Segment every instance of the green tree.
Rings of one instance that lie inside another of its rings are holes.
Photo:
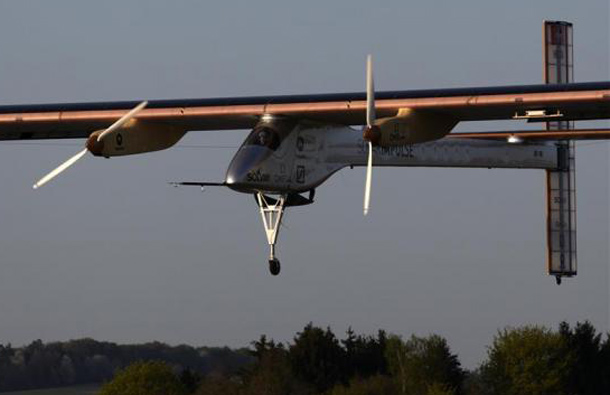
[[[426,391],[426,395],[455,395],[455,391],[450,387],[447,384],[433,383],[428,386],[428,388]]]
[[[602,393],[606,394],[610,393],[610,336],[607,334],[606,339],[600,348],[600,362],[601,366],[600,369],[602,378],[600,388],[602,389]]]
[[[272,340],[268,342],[265,336],[261,336],[260,340],[252,343],[255,350],[251,353],[257,357],[257,361],[246,375],[246,379],[244,391],[244,395],[250,394],[255,395],[263,394],[268,395],[282,395],[301,394],[306,392],[305,385],[296,378],[292,371],[287,351],[282,344],[277,344]]]
[[[455,391],[447,385],[438,383],[434,383],[430,385],[429,385],[426,392],[426,395],[454,395]]]
[[[200,382],[199,386],[194,395],[241,395],[242,385],[238,381],[222,376],[214,376],[212,377],[207,377]]]
[[[393,395],[397,393],[397,389],[394,381],[389,376],[379,375],[375,375],[364,379],[356,377],[350,381],[348,386],[340,385],[335,386],[330,392],[329,395]]]
[[[147,362],[136,362],[118,373],[111,381],[104,385],[98,395],[186,395],[187,391],[170,367],[165,363],[157,361],[151,361]]]
[[[196,391],[201,381],[201,376],[197,372],[193,372],[191,369],[187,368],[180,373],[179,379],[182,384],[188,393],[192,393]]]
[[[582,395],[592,395],[608,393],[610,389],[603,385],[603,369],[604,365],[603,361],[601,335],[596,333],[596,329],[587,321],[583,323],[578,322],[574,328],[570,328],[568,323],[562,322],[559,327],[559,332],[565,342],[567,347],[573,358],[573,362],[570,372],[566,389],[568,393]]]
[[[545,328],[536,326],[527,326],[519,328],[503,330],[497,335],[488,351],[487,361],[481,366],[481,373],[490,394],[513,395],[555,395],[568,394],[566,390],[571,366],[573,362],[565,341],[562,336]]]
[[[384,331],[380,330],[376,338],[371,336],[356,335],[350,327],[346,333],[346,337],[341,343],[345,351],[345,366],[344,376],[349,378],[356,377],[365,378],[373,375],[382,374],[387,374],[387,365],[385,355],[386,339],[386,335]]]
[[[344,368],[345,352],[329,327],[325,330],[315,327],[310,323],[294,338],[294,344],[289,347],[289,358],[292,370],[298,378],[308,384],[311,384],[317,391],[322,392],[328,390],[340,381],[344,380]]]
[[[390,372],[395,379],[401,393],[407,395],[421,395],[426,394],[431,386],[437,384],[452,391],[456,394],[461,394],[461,389],[465,374],[456,355],[452,354],[445,339],[437,335],[431,335],[425,338],[413,336],[405,342],[398,336],[391,336],[387,339],[386,356]]]
[[[462,393],[469,395],[486,395],[490,393],[486,388],[483,380],[481,376],[481,368],[470,371],[467,372],[462,388]]]

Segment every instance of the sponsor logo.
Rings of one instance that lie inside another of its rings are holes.
[[[123,143],[123,137],[121,133],[117,133],[115,137],[116,149],[118,151],[120,151],[124,150]]]
[[[398,157],[405,158],[414,158],[414,154],[412,145],[401,145],[403,146],[381,147],[376,147],[375,150],[382,156]]]
[[[413,146],[414,145],[409,144],[403,145],[387,147],[374,147],[373,149],[376,154],[382,157],[388,157],[411,158],[415,158]],[[359,140],[358,145],[358,153],[362,154],[366,154],[368,152],[367,143],[363,140]]]
[[[255,171],[250,171],[247,175],[247,181],[250,182],[267,182],[270,180],[270,176],[268,173],[264,173],[259,169]]]
[[[316,144],[316,139],[314,136],[306,135],[301,135],[297,138],[296,143],[296,147],[298,152],[309,152],[314,151],[317,149]]]
[[[305,182],[305,167],[301,165],[298,165],[296,169],[296,182],[302,184]]]

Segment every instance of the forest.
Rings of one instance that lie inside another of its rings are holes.
[[[436,335],[403,337],[380,330],[374,335],[357,334],[351,328],[340,338],[329,328],[318,327],[309,322],[290,342],[278,343],[262,335],[247,348],[239,349],[180,346],[170,346],[157,342],[138,345],[119,345],[87,339],[50,343],[36,341],[24,347],[0,346],[0,391],[64,386],[89,383],[104,383],[99,395],[157,394],[162,395],[256,395],[260,394],[331,395],[372,395],[376,394],[433,395],[526,394],[610,394],[610,338],[601,334],[587,321],[572,326],[562,321],[556,329],[530,325],[500,330],[487,348],[487,355],[474,370],[464,369],[444,337]]]

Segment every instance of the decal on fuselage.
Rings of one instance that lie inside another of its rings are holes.
[[[123,143],[123,137],[121,133],[117,133],[115,138],[116,148],[115,146],[116,151],[122,151],[124,150]]]
[[[412,145],[400,145],[402,146],[382,147],[376,147],[377,153],[383,156],[399,157],[408,158],[414,158],[413,147]]]
[[[303,134],[303,133],[298,136],[296,143],[297,152],[311,152],[316,150],[316,137],[308,134]]]
[[[271,178],[269,174],[268,173],[264,173],[259,169],[255,170],[251,170],[247,175],[247,181],[250,182],[269,182],[270,178]]]
[[[296,182],[300,184],[306,183],[305,182],[305,175],[306,171],[305,170],[305,166],[299,165],[298,165],[296,169]]]
[[[413,146],[412,144],[406,144],[408,145],[403,145],[387,147],[374,147],[375,154],[384,157],[415,158]],[[359,153],[366,153],[366,144],[364,140],[359,140]]]

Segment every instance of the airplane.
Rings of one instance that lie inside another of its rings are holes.
[[[366,68],[366,92],[203,99],[188,99],[0,106],[0,140],[61,139],[86,138],[85,148],[36,182],[32,187],[39,188],[89,153],[96,157],[107,158],[151,152],[171,148],[189,131],[252,129],[232,159],[223,182],[192,181],[174,182],[174,186],[218,186],[253,195],[259,208],[270,250],[268,260],[270,274],[279,275],[281,267],[276,252],[276,242],[286,207],[309,205],[314,202],[316,189],[335,173],[347,167],[366,167],[363,215],[370,211],[372,168],[376,166],[412,167],[513,168],[561,170],[567,167],[564,140],[610,139],[610,130],[596,129],[541,131],[504,131],[485,133],[450,133],[460,121],[525,120],[529,122],[572,121],[610,118],[610,82],[603,82],[375,92],[371,56]]]

